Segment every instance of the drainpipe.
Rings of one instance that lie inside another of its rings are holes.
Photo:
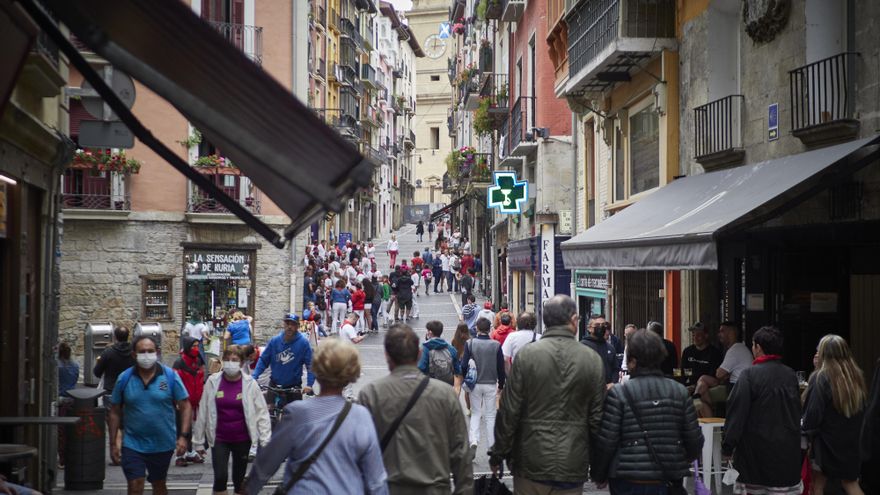
[[[578,172],[578,140],[579,136],[578,123],[579,114],[572,110],[571,125],[572,132],[571,147],[571,159],[573,174],[572,201],[572,225],[571,227],[572,237],[577,234],[578,216],[577,200],[578,200],[577,176]],[[572,298],[576,300],[575,285],[575,279],[572,275],[570,283],[570,294]]]

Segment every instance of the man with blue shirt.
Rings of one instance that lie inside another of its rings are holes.
[[[268,366],[270,369],[271,386],[279,388],[290,388],[301,387],[303,368],[305,367],[307,374],[307,386],[302,388],[304,393],[311,393],[315,378],[311,370],[312,360],[312,350],[307,338],[301,335],[299,331],[299,317],[294,314],[287,314],[284,318],[284,331],[270,340],[261,355],[252,376],[256,380]],[[290,394],[287,401],[301,399],[301,394]],[[270,392],[267,402],[271,408],[274,402],[274,398]]]
[[[145,477],[152,484],[153,494],[167,495],[166,478],[172,454],[183,455],[190,437],[192,413],[187,391],[177,373],[158,362],[157,344],[150,336],[139,336],[133,343],[133,354],[138,366],[130,368],[119,375],[111,395],[110,428],[111,459],[116,463],[120,463],[127,480],[129,494],[142,494],[144,489]],[[124,425],[124,435],[121,450],[115,441],[120,424]],[[178,432],[176,423],[176,409],[181,412],[181,424]]]

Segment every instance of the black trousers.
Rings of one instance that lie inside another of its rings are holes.
[[[234,489],[234,493],[241,493],[243,481],[247,470],[249,450],[251,445],[250,441],[233,443],[216,442],[211,451],[214,476],[213,492],[224,492],[227,490],[228,476],[229,471],[228,466],[230,454],[232,458],[232,478]]]

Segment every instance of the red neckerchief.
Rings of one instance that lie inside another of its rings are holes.
[[[772,354],[768,355],[764,355],[757,358],[753,360],[753,365],[755,365],[774,360],[781,360],[783,356],[779,355]]]

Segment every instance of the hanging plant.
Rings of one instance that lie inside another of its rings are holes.
[[[480,101],[479,105],[474,114],[473,127],[474,132],[479,136],[484,136],[490,134],[493,129],[492,127],[493,121],[489,114],[489,109],[494,105],[491,97],[482,97]]]
[[[485,157],[481,157],[474,166],[470,176],[472,180],[477,181],[488,181],[491,177],[491,173],[489,169],[488,161]]]
[[[481,20],[485,20],[488,6],[488,0],[479,0],[479,4],[477,6],[476,10],[477,18]]]
[[[74,156],[70,168],[87,169],[95,171],[107,171],[123,173],[138,173],[141,167],[142,163],[136,159],[127,157],[124,151],[114,152],[110,150],[96,149],[77,149]]]
[[[201,132],[197,129],[193,128],[190,135],[187,139],[177,142],[187,149],[189,149],[194,146],[198,146],[202,141],[202,136]]]

